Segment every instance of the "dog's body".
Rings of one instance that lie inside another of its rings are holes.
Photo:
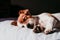
[[[40,26],[39,24],[40,28],[42,28],[42,31],[44,27],[45,28],[44,33],[46,34],[54,30],[53,29],[53,28],[57,28],[60,27],[60,22],[58,19],[59,19],[60,19],[60,15],[59,17],[57,20],[56,16],[54,16],[54,14],[47,13],[43,13],[39,15],[35,15],[38,17],[39,17],[39,22]]]
[[[38,15],[32,16],[29,14],[28,10],[25,9],[25,10],[23,10],[19,12],[19,17],[18,17],[18,20],[14,22],[12,22],[13,25],[16,25],[17,24],[17,26],[25,26],[26,27],[26,26],[30,26],[30,29],[31,27],[33,28],[34,32],[34,33],[36,28],[37,28],[37,25],[39,29],[36,29],[40,31],[44,31],[45,34],[49,33],[49,32],[53,31],[54,26],[55,28],[57,28],[57,26],[60,26],[59,20],[58,19],[60,19],[60,16],[59,17],[54,14],[50,14],[50,13],[43,13]],[[28,14],[27,16],[26,14]],[[40,28],[41,30],[39,30]],[[58,25],[56,26],[56,25]],[[60,15],[60,14],[59,15]],[[44,30],[45,29],[45,30]]]

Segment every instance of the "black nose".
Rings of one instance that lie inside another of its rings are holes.
[[[28,28],[33,29],[34,28],[34,24],[29,24],[28,22],[27,27]]]

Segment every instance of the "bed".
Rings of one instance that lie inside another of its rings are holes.
[[[1,18],[0,21],[0,40],[60,40],[60,32],[55,32],[51,34],[46,35],[43,33],[35,33],[31,30],[33,29],[24,28],[20,28],[16,26],[12,25],[11,26],[11,22],[16,18]],[[60,13],[59,12],[59,14],[60,14]],[[57,16],[58,16],[58,15],[57,14]]]

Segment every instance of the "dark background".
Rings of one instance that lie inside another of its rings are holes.
[[[36,15],[34,14],[39,14],[43,12],[55,13],[60,12],[60,0],[0,0],[0,18],[15,17],[18,17],[18,12],[19,10],[28,8],[30,10],[31,14]]]

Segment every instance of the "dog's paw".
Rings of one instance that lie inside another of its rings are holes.
[[[46,34],[50,33],[52,30],[53,29],[45,29],[44,32]]]
[[[39,33],[43,31],[39,28],[41,27],[36,26],[36,28],[32,31],[35,33]]]

